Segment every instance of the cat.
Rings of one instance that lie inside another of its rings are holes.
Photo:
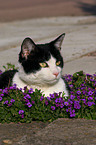
[[[1,75],[0,76],[0,89],[7,87],[11,85],[16,84],[18,88],[24,88],[26,85],[29,90],[29,88],[33,88],[34,91],[36,88],[41,90],[45,96],[46,97],[56,92],[56,93],[63,92],[65,93],[65,96],[68,96],[69,94],[66,83],[62,77],[62,71],[64,63],[63,62],[63,57],[62,57],[60,52],[62,43],[65,35],[65,33],[62,34],[54,40],[49,43],[43,44],[35,44],[32,39],[28,37],[24,39],[21,46],[21,50],[19,54],[19,61],[18,59],[19,65],[19,70],[10,70],[5,72]]]

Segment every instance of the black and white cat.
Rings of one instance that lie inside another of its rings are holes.
[[[65,34],[65,33],[61,35],[56,39],[55,40],[45,44],[38,44],[38,45],[33,42],[31,38],[25,38],[21,46],[21,51],[19,55],[19,70],[11,70],[3,73],[0,77],[0,89],[3,88],[4,88],[13,84],[17,84],[18,89],[19,88],[23,88],[26,86],[29,88],[33,88],[34,91],[37,87],[37,89],[41,89],[41,90],[45,95],[45,97],[56,92],[56,93],[63,92],[65,93],[65,96],[68,96],[68,92],[65,81],[62,78],[63,60],[63,59],[60,53],[62,41],[63,41]]]

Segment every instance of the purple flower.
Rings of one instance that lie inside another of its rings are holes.
[[[9,89],[12,90],[15,88],[12,86],[11,85]]]
[[[9,107],[13,106],[12,105],[12,103],[8,104]]]
[[[70,117],[75,117],[75,110],[73,109],[70,113]]]
[[[96,87],[96,82],[94,82],[93,86]]]
[[[80,95],[82,93],[79,91],[77,91],[77,94]]]
[[[69,104],[73,104],[73,100],[72,102],[69,98],[68,101]]]
[[[24,118],[24,114],[21,114],[21,118]]]
[[[64,106],[63,102],[61,105],[60,103],[60,108],[63,108]]]
[[[33,93],[33,89],[31,87],[29,91],[27,92],[31,94]]]
[[[35,104],[35,101],[32,101],[32,104]]]
[[[88,90],[90,91],[91,89],[89,86]]]
[[[11,99],[10,102],[13,103],[16,101],[13,99]]]
[[[68,109],[66,109],[66,112],[71,112],[71,107],[68,107]]]
[[[23,93],[24,96],[28,95],[26,94],[28,93]]]
[[[84,84],[81,84],[82,87],[84,87]]]
[[[90,90],[89,92],[88,92],[89,97],[90,96],[94,93]]]
[[[14,89],[16,89],[17,85],[18,84],[13,84]]]
[[[55,110],[55,106],[51,106],[51,109],[54,111]]]
[[[85,75],[88,77],[92,77],[92,75],[88,74]]]
[[[82,92],[84,96],[86,94],[86,90],[84,90]]]
[[[49,97],[46,98],[48,99],[46,100],[51,101],[51,98]]]
[[[74,101],[74,103],[80,103],[80,101]]]
[[[41,102],[44,98],[45,97],[41,96],[40,100]]]
[[[25,95],[24,97],[25,101],[27,99]]]
[[[93,97],[89,97],[88,100],[93,100]]]
[[[74,103],[74,108],[76,109],[80,109],[81,107],[82,106],[78,103]]]
[[[72,89],[73,87],[72,83],[71,85],[68,86]]]
[[[50,98],[53,99],[55,98],[55,95],[54,94],[50,94]]]
[[[30,95],[28,94],[27,93],[24,97],[24,100],[25,98],[26,102],[28,102],[30,101],[27,99],[31,99]]]
[[[84,90],[84,87],[79,88],[82,90]]]
[[[64,105],[67,106],[70,104],[68,102],[64,102]]]
[[[8,100],[7,99],[4,103],[4,104],[8,104]]]
[[[94,79],[90,79],[91,82],[94,82]]]
[[[94,105],[96,104],[93,102],[88,101],[87,103],[90,108],[93,104]]]
[[[96,77],[96,74],[93,74],[94,77]]]
[[[25,86],[24,89],[25,91],[27,88],[27,86]]]
[[[22,88],[18,89],[21,91],[22,91]]]
[[[56,97],[55,103],[58,103],[59,99],[57,98]]]
[[[61,95],[63,93],[61,92],[57,93],[55,93],[55,97],[57,97]]]
[[[74,92],[72,91],[69,93],[74,94]]]
[[[22,114],[24,113],[24,110],[18,110],[20,111],[17,113]]]
[[[0,94],[1,97],[4,97],[4,94]]]
[[[75,99],[75,97],[76,96],[72,95],[70,97],[71,100]]]
[[[80,96],[77,96],[77,99],[80,100]]]
[[[32,105],[29,101],[27,104],[27,105],[29,108],[33,106]]]
[[[8,90],[6,88],[4,89],[3,89],[2,93],[8,94]]]
[[[86,99],[80,99],[84,102],[82,103],[86,103]]]
[[[61,105],[59,104],[55,104],[56,107],[59,107]]]
[[[31,97],[28,93],[25,97],[26,98],[31,99]]]
[[[63,101],[63,97],[59,97],[61,98],[57,98],[59,99],[59,103],[62,103]]]
[[[48,101],[46,99],[45,101],[45,105],[47,106],[48,105]]]
[[[2,89],[0,89],[0,92],[2,92]]]
[[[31,102],[27,99],[25,99],[25,102]]]
[[[2,97],[0,95],[0,101],[2,101]]]
[[[11,85],[9,89],[12,90],[16,90],[17,88],[16,89],[16,85],[15,83],[12,87]]]

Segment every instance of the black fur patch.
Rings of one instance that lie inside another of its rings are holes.
[[[22,65],[24,69],[25,72],[28,73],[34,73],[42,68],[41,67],[41,66],[38,64],[46,61],[47,61],[51,58],[51,54],[56,60],[56,61],[60,61],[61,62],[60,67],[63,68],[63,59],[61,55],[59,50],[55,48],[56,47],[52,44],[54,43],[49,43],[45,44],[35,45],[35,50],[30,52],[29,56],[28,56],[27,60],[23,58],[22,57],[22,52],[20,52],[19,57],[19,61]]]
[[[19,72],[16,70],[10,70],[8,71],[7,71],[1,74],[0,77],[0,89],[3,89],[7,87],[11,86],[12,82],[12,80],[16,72]]]

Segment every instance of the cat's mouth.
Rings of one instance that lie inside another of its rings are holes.
[[[49,85],[53,85],[59,81],[60,77],[60,75],[58,75],[58,76],[51,79],[46,79],[45,78],[44,83]]]
[[[45,80],[44,83],[49,85],[53,85],[58,82],[59,79],[56,78],[52,80]]]

